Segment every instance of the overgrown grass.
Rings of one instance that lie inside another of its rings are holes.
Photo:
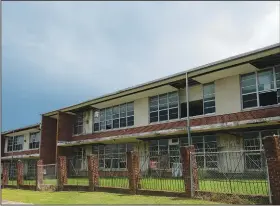
[[[230,181],[225,179],[215,180],[208,179],[204,180],[199,180],[199,190],[204,191],[220,193],[242,194],[245,195],[268,195],[268,190],[267,181],[263,180],[241,180],[235,179]],[[178,179],[172,178],[168,179],[160,178],[143,178],[140,182],[141,189],[166,191],[183,192],[185,191],[183,179]],[[109,178],[99,178],[99,185],[103,187],[111,187],[128,188],[129,186],[128,178],[111,177]],[[88,185],[88,178],[68,178],[68,185]],[[57,181],[56,179],[45,179],[43,184],[49,184],[56,185]],[[25,180],[24,184],[32,185],[36,185],[35,180]],[[9,185],[16,185],[16,181],[9,181]]]
[[[2,189],[2,199],[4,200],[36,204],[219,204],[221,203],[201,200],[181,198],[171,197],[146,196],[138,195],[128,195],[118,194],[99,192],[78,192],[74,191],[60,192],[53,192],[31,191],[27,190],[7,189]]]

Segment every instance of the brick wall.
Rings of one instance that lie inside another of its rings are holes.
[[[22,161],[18,160],[17,165],[17,183],[18,189],[20,185],[23,185],[24,175],[24,165]]]
[[[58,115],[58,125],[57,129],[58,141],[70,141],[73,135],[73,128],[75,117],[74,115],[66,114],[68,113],[59,112]]]
[[[44,116],[42,116],[41,138],[40,151],[40,160],[41,158],[44,162],[44,164],[52,164],[56,162],[57,144],[56,136],[57,134],[57,120],[53,118]]]
[[[10,156],[14,155],[12,156],[22,155],[26,155],[39,154],[39,149],[34,149],[36,150],[29,150],[17,152],[16,151],[14,152],[4,153],[3,157],[4,155],[4,157],[6,156]]]
[[[5,156],[4,155],[5,143],[5,139],[4,135],[1,135],[1,157]]]
[[[268,172],[269,174],[270,186],[272,197],[272,203],[275,205],[280,205],[280,143],[279,136],[268,136],[270,137],[266,137],[263,139],[263,143],[267,160]]]

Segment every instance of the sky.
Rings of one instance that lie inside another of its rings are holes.
[[[4,1],[2,5],[2,131],[21,127],[40,122],[41,114],[81,102],[122,89],[193,68],[198,66],[280,42],[279,2],[260,1],[252,2],[239,1],[235,2],[101,2],[12,2]]]

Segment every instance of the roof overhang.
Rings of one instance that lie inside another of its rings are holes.
[[[24,127],[16,129],[3,132],[1,135],[7,136],[21,134],[19,133],[25,132],[40,131],[40,123],[36,123],[38,124],[31,125]]]
[[[186,79],[186,72],[188,75],[189,81],[193,84],[197,84],[196,79],[200,76],[220,71],[221,70],[229,69],[232,67],[237,67],[241,65],[251,64],[255,66],[253,63],[257,60],[262,58],[280,53],[280,43],[276,43],[278,44],[271,45],[260,49],[245,53],[218,61],[185,71],[166,77],[153,81],[142,84],[122,90],[106,95],[87,101],[68,107],[50,112],[43,114],[45,116],[51,116],[55,115],[60,111],[64,112],[75,111],[81,109],[86,108],[91,105],[99,104],[103,102],[125,97],[125,96],[149,90],[166,85],[172,85],[172,83],[175,88],[178,85],[174,85],[175,82],[179,82],[179,86],[180,85],[184,84],[183,80]]]

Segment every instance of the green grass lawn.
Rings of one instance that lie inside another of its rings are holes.
[[[169,197],[147,196],[137,195],[128,195],[118,194],[99,192],[77,192],[73,191],[61,192],[53,192],[31,191],[27,190],[7,189],[2,189],[2,199],[4,200],[36,204],[221,204],[218,203],[207,201],[192,199]]]
[[[199,181],[199,190],[204,191],[223,193],[241,194],[248,195],[268,195],[268,188],[266,180],[238,180],[226,181],[225,179],[219,180],[215,180],[205,179]],[[141,189],[152,190],[170,191],[179,192],[184,192],[184,183],[182,179],[164,179],[148,178],[144,178],[140,180]],[[103,187],[113,187],[128,188],[129,186],[128,178],[122,178],[114,177],[116,178],[110,177],[112,178],[99,178],[99,185]],[[68,185],[88,185],[88,178],[68,178]],[[43,184],[49,184],[56,185],[56,179],[45,179]],[[35,185],[35,180],[25,180],[24,184]],[[10,182],[8,183],[11,185],[16,185],[16,181]]]

